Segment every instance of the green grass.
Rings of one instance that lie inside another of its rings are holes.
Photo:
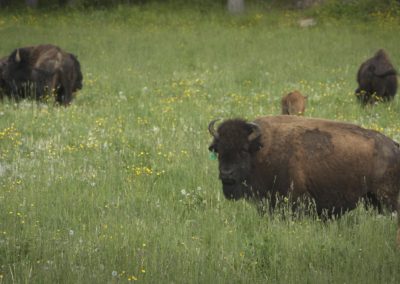
[[[360,207],[338,220],[322,222],[311,216],[297,220],[280,214],[261,217],[254,206],[243,201],[231,202],[224,199],[218,177],[217,162],[210,160],[207,148],[211,139],[207,129],[208,122],[217,117],[229,118],[238,116],[251,119],[261,115],[280,114],[280,96],[296,88],[309,97],[305,116],[353,122],[382,132],[400,142],[399,97],[391,103],[361,109],[352,94],[356,87],[355,76],[360,63],[382,47],[388,51],[395,65],[400,66],[399,37],[400,27],[396,19],[376,16],[369,21],[318,18],[316,27],[301,29],[296,23],[303,15],[293,12],[252,9],[244,16],[232,17],[219,10],[195,12],[187,8],[173,10],[166,6],[121,7],[112,10],[74,11],[0,13],[0,54],[7,55],[16,47],[42,43],[53,43],[77,55],[81,63],[84,77],[84,87],[69,108],[26,102],[16,105],[8,100],[0,104],[0,283],[126,283],[134,280],[152,283],[400,283],[400,258],[395,246],[396,221],[390,214],[380,215]]]

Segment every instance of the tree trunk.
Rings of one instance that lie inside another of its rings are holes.
[[[233,14],[242,13],[244,11],[245,7],[245,5],[244,0],[228,0],[227,7],[229,12]]]

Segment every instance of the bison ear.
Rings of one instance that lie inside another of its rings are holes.
[[[258,124],[257,124],[253,122],[250,122],[246,124],[248,127],[249,131],[249,135],[248,139],[250,142],[260,137],[261,135],[261,130]]]

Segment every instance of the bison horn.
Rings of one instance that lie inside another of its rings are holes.
[[[252,132],[249,137],[249,141],[252,141],[258,138],[258,136],[259,138],[261,134],[261,130],[259,126],[259,125],[253,122],[248,122],[247,124],[251,127],[252,131]]]
[[[219,137],[218,136],[218,134],[214,127],[214,124],[219,120],[221,119],[216,119],[212,120],[209,124],[208,129],[210,134],[215,138]]]
[[[15,60],[16,62],[20,62],[21,60],[19,49],[18,48],[15,56]]]

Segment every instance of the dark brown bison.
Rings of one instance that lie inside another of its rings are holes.
[[[2,100],[5,94],[6,85],[3,76],[3,71],[6,65],[6,64],[8,57],[4,57],[0,59],[0,100]]]
[[[82,76],[80,64],[74,55],[64,51],[55,45],[44,45],[25,47],[14,50],[8,57],[3,67],[1,76],[4,82],[4,91],[9,97],[17,100],[22,98],[33,97],[37,99],[42,99],[53,93],[55,94],[55,100],[62,105],[69,105],[73,97],[73,93],[82,88]]]
[[[303,96],[298,90],[291,92],[282,98],[281,102],[282,112],[283,115],[302,115],[304,114],[307,98],[308,97]]]
[[[291,201],[314,199],[318,214],[338,214],[355,208],[360,199],[369,198],[386,206],[390,210],[400,210],[400,153],[399,144],[378,132],[362,128],[353,124],[293,116],[282,115],[278,116],[261,117],[252,122],[239,119],[226,120],[215,130],[213,120],[209,125],[209,131],[214,138],[208,149],[218,154],[219,174],[225,198],[233,199],[245,198],[255,200],[270,199],[273,207],[277,196],[289,197]]]
[[[397,90],[397,73],[389,58],[388,54],[383,49],[379,49],[373,57],[365,61],[360,67],[357,74],[357,81],[359,86],[356,90],[355,93],[359,101],[363,104],[373,103],[380,100],[385,101],[389,101],[393,99]]]

